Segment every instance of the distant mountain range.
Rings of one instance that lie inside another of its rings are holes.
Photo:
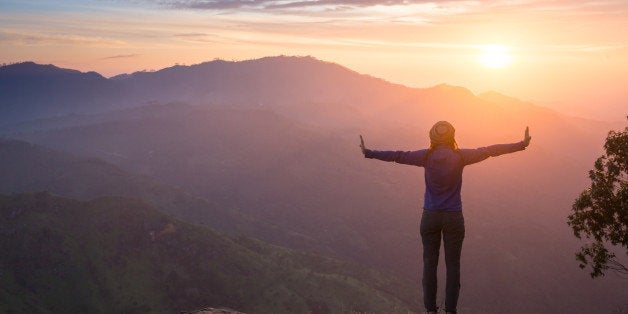
[[[94,72],[82,73],[78,71],[27,62],[0,67],[0,98],[4,102],[0,109],[0,123],[10,123],[25,120],[70,114],[98,113],[112,109],[141,105],[152,102],[168,103],[174,101],[182,101],[195,104],[238,105],[289,104],[303,100],[319,102],[353,102],[383,100],[381,91],[389,89],[391,84],[369,76],[361,75],[335,64],[322,62],[310,57],[273,57],[241,62],[213,61],[191,66],[176,66],[153,72],[138,72],[127,75],[120,75],[107,79]]]
[[[59,86],[50,90],[24,79],[22,85],[1,89],[2,110],[13,110],[0,121],[0,134],[20,141],[6,140],[0,143],[0,172],[5,178],[0,187],[3,193],[47,190],[65,196],[83,200],[110,195],[138,198],[182,220],[232,235],[239,234],[320,256],[331,256],[390,274],[401,286],[418,288],[420,261],[418,231],[423,184],[422,169],[362,159],[358,146],[358,134],[364,134],[368,148],[392,150],[420,149],[428,145],[427,131],[435,121],[448,120],[456,126],[458,143],[466,148],[521,140],[525,126],[531,126],[532,145],[523,152],[491,159],[465,169],[463,196],[468,233],[463,251],[463,285],[460,310],[467,313],[608,312],[622,306],[622,281],[613,277],[591,282],[586,272],[579,270],[573,256],[578,244],[565,222],[574,198],[586,184],[586,173],[600,152],[605,134],[619,125],[576,118],[493,92],[477,95],[462,87],[442,85],[424,89],[407,88],[308,57],[272,57],[240,62],[214,61],[192,66],[178,66],[154,72],[141,72],[107,79],[90,74],[31,64],[18,64],[0,68],[0,80],[13,81],[22,66],[44,69],[62,77],[66,72],[79,77],[95,76],[80,93],[72,93],[74,85],[48,77]],[[20,99],[19,93],[30,93],[31,101]],[[113,91],[105,95],[95,91],[109,88]]]

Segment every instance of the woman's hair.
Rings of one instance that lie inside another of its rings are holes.
[[[446,121],[439,121],[432,127],[429,134],[430,136],[430,149],[434,149],[438,146],[442,145],[447,146],[455,150],[459,148],[455,140],[455,129],[452,124]]]
[[[457,150],[458,148],[457,142],[454,139],[453,141],[445,143],[439,143],[431,142],[430,145],[429,149],[432,150],[439,146],[447,146],[454,150]]]

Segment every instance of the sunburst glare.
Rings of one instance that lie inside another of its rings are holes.
[[[503,68],[512,63],[511,47],[500,45],[484,45],[480,47],[480,52],[478,55],[478,60],[480,64],[487,68],[496,69]]]

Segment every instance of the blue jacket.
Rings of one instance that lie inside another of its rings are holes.
[[[439,146],[432,150],[426,149],[414,151],[387,151],[365,150],[365,157],[404,164],[413,165],[425,168],[425,183],[426,187],[424,201],[424,210],[462,211],[461,197],[462,173],[465,166],[479,162],[491,157],[524,150],[525,146],[523,142],[493,145],[474,149],[464,149],[454,150],[446,146]]]

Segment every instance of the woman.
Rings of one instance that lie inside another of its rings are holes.
[[[437,268],[441,239],[441,235],[444,242],[445,259],[447,272],[446,279],[446,288],[445,309],[447,313],[456,313],[458,299],[460,287],[460,263],[461,249],[465,231],[461,197],[462,173],[465,166],[479,162],[491,157],[523,150],[530,144],[529,127],[526,127],[523,141],[510,144],[500,144],[474,149],[458,149],[455,139],[455,129],[448,121],[439,121],[431,129],[429,134],[431,143],[429,148],[415,151],[379,151],[367,149],[364,144],[364,140],[360,134],[360,147],[365,157],[374,159],[418,166],[425,168],[425,183],[426,187],[420,229],[423,246],[423,258],[424,266],[422,283],[423,289],[424,304],[428,313],[436,313]]]

